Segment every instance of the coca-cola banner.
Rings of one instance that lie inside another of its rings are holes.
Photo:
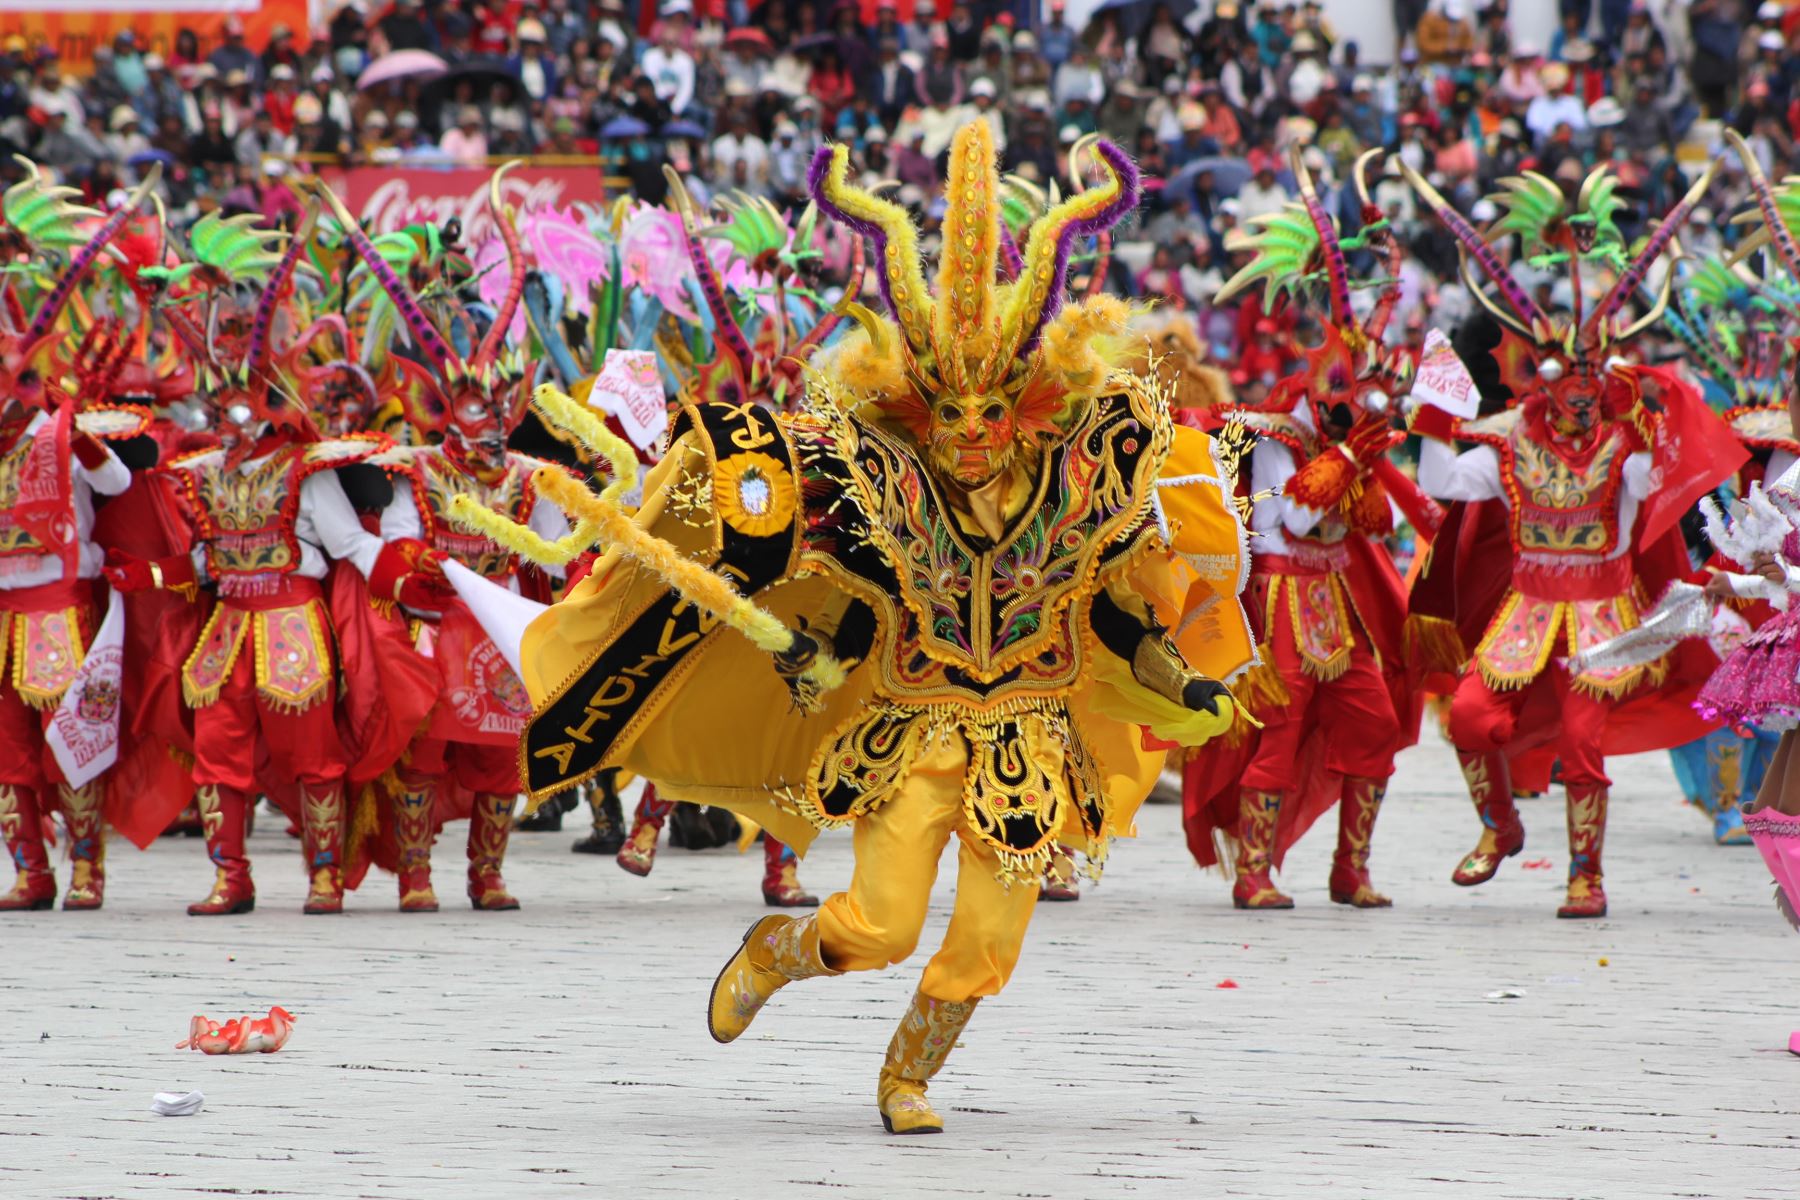
[[[488,208],[488,190],[493,171],[476,168],[439,169],[386,166],[320,169],[320,176],[345,202],[349,209],[374,233],[389,233],[413,222],[440,224],[454,215],[462,220],[464,244],[477,247],[495,234]],[[503,200],[519,212],[583,203],[599,205],[605,196],[600,166],[538,166],[526,164],[511,170],[502,182]]]

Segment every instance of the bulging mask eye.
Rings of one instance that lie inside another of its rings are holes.
[[[1004,420],[1006,413],[1005,407],[996,402],[988,404],[982,413],[984,420],[993,423],[999,423]]]
[[[252,419],[253,414],[247,405],[240,403],[229,405],[226,411],[227,418],[233,423],[240,426],[246,426]]]
[[[937,411],[939,420],[946,424],[953,424],[959,421],[963,415],[960,407],[954,404],[945,403],[940,405]]]
[[[470,401],[461,405],[461,414],[464,419],[472,422],[481,420],[486,414],[486,409],[478,402]]]
[[[1564,373],[1564,367],[1558,359],[1547,359],[1538,366],[1538,377],[1547,382],[1553,382],[1561,378]]]

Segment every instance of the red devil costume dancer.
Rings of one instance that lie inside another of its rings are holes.
[[[216,417],[221,446],[175,459],[169,466],[191,527],[196,553],[154,561],[122,560],[107,573],[122,590],[196,588],[199,568],[216,590],[216,602],[181,672],[181,690],[193,710],[196,799],[216,877],[210,896],[187,909],[193,915],[241,914],[254,907],[254,888],[243,843],[253,791],[280,794],[296,783],[309,891],[303,907],[308,914],[342,911],[346,804],[343,783],[351,752],[338,732],[340,685],[323,585],[332,559],[346,560],[371,580],[371,590],[404,599],[437,595],[437,585],[361,525],[333,469],[367,459],[387,445],[380,437],[322,440],[271,355],[274,317],[294,270],[310,217],[263,283],[241,360],[235,362],[179,309],[164,310],[201,367],[201,383]],[[221,250],[219,258],[234,285],[250,253],[229,257]],[[191,240],[205,259],[218,247],[197,228]]]
[[[1401,671],[1404,588],[1380,540],[1393,532],[1392,495],[1428,539],[1442,514],[1386,457],[1403,435],[1392,426],[1392,404],[1411,384],[1411,360],[1383,349],[1382,336],[1398,296],[1400,251],[1379,211],[1365,203],[1369,225],[1347,248],[1371,247],[1381,254],[1390,278],[1365,285],[1352,280],[1337,232],[1296,154],[1293,164],[1302,199],[1261,223],[1252,240],[1258,255],[1219,293],[1223,297],[1262,279],[1272,303],[1278,286],[1297,298],[1322,283],[1330,318],[1322,344],[1307,353],[1305,368],[1281,381],[1265,402],[1237,416],[1261,437],[1252,454],[1253,527],[1258,535],[1246,603],[1257,629],[1263,666],[1250,687],[1262,725],[1235,754],[1207,756],[1189,764],[1184,788],[1190,846],[1203,866],[1219,861],[1214,832],[1236,833],[1234,905],[1242,909],[1287,909],[1294,902],[1274,886],[1270,873],[1319,813],[1340,802],[1338,840],[1328,886],[1331,901],[1366,908],[1392,903],[1371,885],[1368,863],[1372,833],[1398,749],[1416,736],[1419,714]],[[1351,308],[1352,287],[1380,286],[1383,290],[1367,321],[1360,324]],[[1359,191],[1364,171],[1375,150],[1356,163]]]
[[[553,540],[569,532],[560,508],[539,502],[531,475],[547,463],[506,449],[507,438],[526,411],[526,364],[521,354],[504,352],[504,342],[525,285],[525,268],[511,213],[499,200],[504,167],[490,182],[490,208],[508,253],[510,284],[491,324],[469,359],[457,353],[336,198],[322,189],[356,251],[399,309],[426,363],[395,359],[416,386],[401,391],[411,425],[438,444],[395,449],[384,456],[404,463],[380,526],[390,554],[426,573],[438,573],[437,560],[452,559],[501,587],[520,590],[520,564],[515,553],[452,522],[449,511],[461,495]],[[477,911],[517,910],[501,874],[519,791],[518,741],[532,707],[515,673],[460,600],[445,588],[422,598],[388,592],[393,581],[378,575],[370,581],[375,599],[399,601],[417,622],[415,638],[439,666],[442,691],[425,732],[414,740],[397,773],[401,787],[392,811],[402,912],[436,911],[439,905],[431,883],[430,851],[436,828],[451,816],[453,794],[468,795],[468,896]],[[548,600],[541,575],[532,576],[537,599]]]
[[[64,909],[99,909],[104,893],[103,775],[78,788],[68,786],[43,736],[52,713],[75,678],[101,617],[95,585],[105,558],[93,541],[94,494],[118,495],[130,487],[130,471],[92,434],[102,413],[79,419],[74,401],[47,384],[59,317],[79,284],[155,182],[155,171],[91,237],[77,230],[78,221],[100,215],[68,204],[73,190],[51,186],[34,168],[5,194],[6,232],[29,252],[52,247],[75,253],[28,322],[9,292],[9,319],[0,330],[0,527],[0,803],[0,827],[17,872],[14,887],[0,897],[0,910],[48,910],[57,893],[44,842],[43,817],[60,806],[67,823],[73,867]],[[112,431],[128,437],[142,430],[144,417],[119,412],[125,426]]]
[[[1495,357],[1518,406],[1480,420],[1458,420],[1431,406],[1416,409],[1413,429],[1426,438],[1420,465],[1421,486],[1440,499],[1463,502],[1448,518],[1430,569],[1413,589],[1413,614],[1435,627],[1441,644],[1479,636],[1450,705],[1449,732],[1483,826],[1479,842],[1452,875],[1460,886],[1481,884],[1524,845],[1524,831],[1512,799],[1512,773],[1528,750],[1549,746],[1560,761],[1566,790],[1570,867],[1562,918],[1599,917],[1607,912],[1601,861],[1609,787],[1603,756],[1620,743],[1628,703],[1642,713],[1640,750],[1678,744],[1705,730],[1680,711],[1688,672],[1675,658],[1634,666],[1596,668],[1571,659],[1636,624],[1648,601],[1688,565],[1674,526],[1685,509],[1738,467],[1744,456],[1729,431],[1674,373],[1629,366],[1618,355],[1631,338],[1660,318],[1669,291],[1635,323],[1621,309],[1705,189],[1710,171],[1662,222],[1635,260],[1627,262],[1611,215],[1620,205],[1604,167],[1591,174],[1572,207],[1552,183],[1534,176],[1506,181],[1496,235],[1518,234],[1541,266],[1567,265],[1579,306],[1583,265],[1603,262],[1619,272],[1618,280],[1590,314],[1546,314],[1514,280],[1488,243],[1408,167],[1407,179],[1498,290],[1505,306],[1492,301],[1464,266],[1470,290],[1505,329]],[[1498,502],[1510,556],[1500,548],[1489,502]],[[1509,579],[1497,579],[1496,563],[1510,563]],[[1451,440],[1476,443],[1458,455]]]

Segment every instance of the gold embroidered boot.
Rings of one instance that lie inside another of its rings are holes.
[[[56,885],[44,842],[35,794],[29,789],[11,785],[0,785],[0,835],[4,838],[16,872],[16,882],[10,891],[0,895],[0,911],[41,911],[53,908],[56,894]]]
[[[309,891],[303,906],[303,913],[311,915],[342,913],[344,890],[341,869],[345,808],[341,782],[303,785],[301,791],[303,815],[303,847],[309,878]]]
[[[473,798],[467,847],[467,892],[473,908],[478,911],[512,911],[520,908],[520,902],[508,892],[501,871],[510,836],[515,796],[480,793]]]
[[[1482,831],[1476,848],[1462,860],[1453,873],[1452,882],[1460,886],[1475,886],[1492,878],[1505,858],[1516,855],[1524,848],[1525,832],[1514,803],[1507,760],[1502,753],[1458,752],[1457,756],[1470,794],[1482,824]]]
[[[394,812],[398,859],[399,911],[406,913],[439,911],[439,904],[432,885],[430,856],[433,838],[433,788],[430,780],[407,784],[397,798]]]
[[[1391,906],[1391,900],[1373,888],[1368,867],[1372,831],[1385,794],[1385,782],[1369,778],[1345,777],[1342,787],[1339,816],[1339,836],[1328,886],[1330,899],[1336,903],[1362,908],[1382,908]]]
[[[1246,788],[1239,792],[1240,809],[1236,866],[1237,878],[1233,887],[1233,904],[1237,909],[1290,909],[1294,907],[1292,899],[1278,890],[1272,882],[1272,859],[1282,798],[1278,793],[1261,792]]]
[[[937,1073],[963,1031],[978,1001],[954,1002],[936,999],[916,991],[906,1014],[889,1045],[886,1060],[880,1074],[877,1099],[884,1126],[891,1134],[921,1134],[942,1132],[943,1122],[926,1098],[927,1084]]]
[[[815,913],[798,919],[777,915],[765,916],[752,924],[743,941],[716,978],[709,998],[708,1025],[713,1040],[727,1044],[741,1035],[774,993],[791,982],[811,977],[841,974],[824,964]]]
[[[1608,803],[1608,789],[1567,787],[1567,819],[1570,853],[1570,863],[1565,904],[1559,907],[1557,917],[1568,919],[1598,918],[1607,915],[1607,899],[1603,888],[1602,853]]]
[[[72,867],[70,886],[64,897],[62,907],[65,911],[99,909],[103,904],[105,848],[102,809],[102,783],[92,781],[82,788],[58,787],[68,826]]]
[[[199,916],[234,915],[253,911],[255,900],[254,886],[245,847],[250,801],[243,791],[214,785],[202,785],[196,789],[195,802],[206,841],[209,857],[215,866],[215,882],[207,898],[187,907],[188,914]]]

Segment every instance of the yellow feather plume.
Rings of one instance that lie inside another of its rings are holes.
[[[1081,392],[1099,387],[1120,358],[1125,330],[1133,316],[1132,305],[1110,294],[1100,294],[1063,308],[1046,328],[1040,347],[1042,369],[1061,379],[1068,391]]]
[[[998,203],[999,180],[991,131],[986,121],[977,120],[961,127],[953,139],[946,183],[946,210],[943,224],[935,312],[939,370],[948,385],[959,392],[971,390],[965,363],[974,356],[968,343],[972,337],[986,333],[991,325],[1000,223]],[[985,386],[992,381],[976,380],[974,386]]]
[[[815,354],[812,365],[819,373],[831,379],[843,389],[857,396],[898,396],[908,388],[904,363],[892,338],[888,338],[884,346],[878,347],[864,330],[853,330],[829,347]]]

